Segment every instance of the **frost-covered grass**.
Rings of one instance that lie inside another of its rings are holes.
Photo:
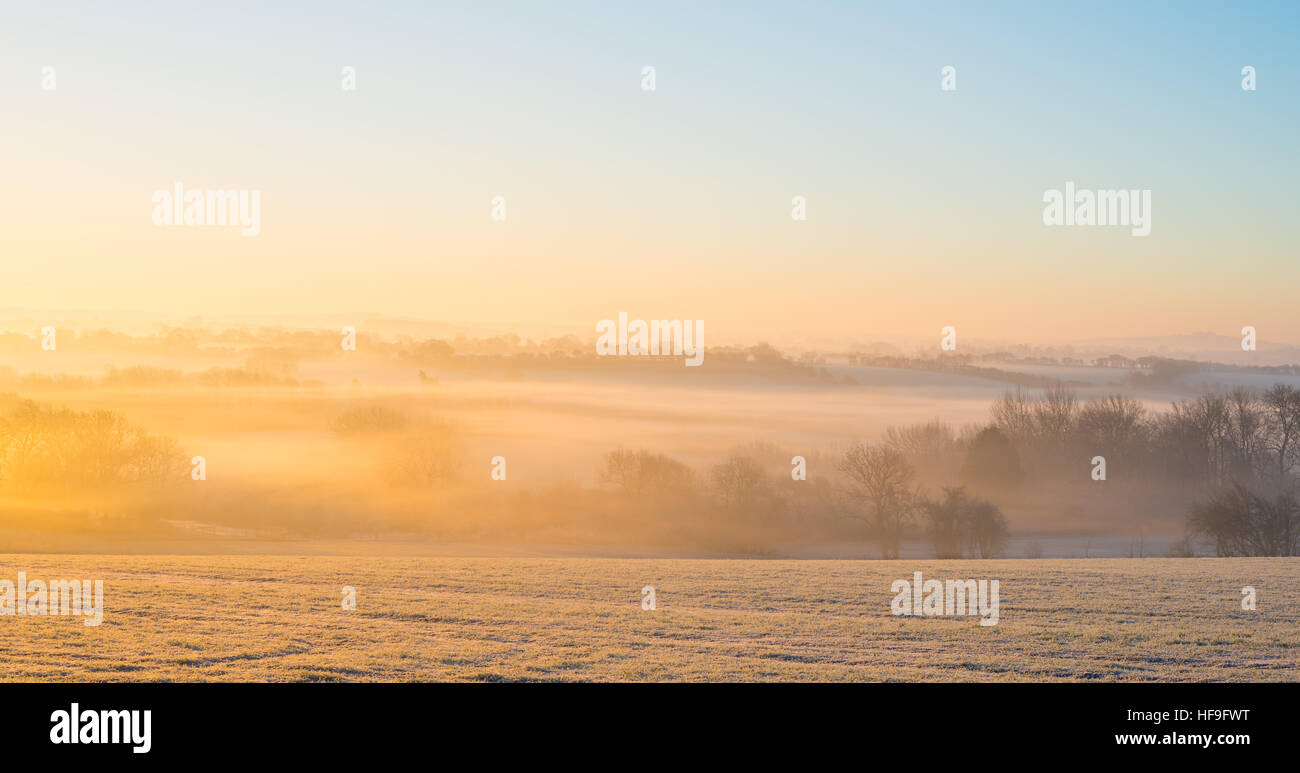
[[[1001,681],[1018,680],[1297,681],[1300,674],[1300,559],[1134,559],[947,561],[842,561],[214,556],[2,555],[0,577],[104,579],[105,621],[94,628],[75,618],[0,616],[0,679],[8,681],[229,680],[617,680]],[[1000,624],[981,628],[977,618],[909,618],[890,615],[891,581],[910,578],[918,570],[928,579],[998,579],[1001,592]],[[1241,588],[1255,586],[1258,610],[1241,610]],[[357,589],[357,610],[341,609],[342,586]],[[658,609],[643,612],[641,588],[654,586]]]

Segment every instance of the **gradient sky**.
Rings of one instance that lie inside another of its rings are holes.
[[[565,3],[316,2],[25,3],[6,9],[0,28],[0,308],[88,309],[212,315],[368,311],[450,322],[583,331],[625,309],[632,317],[706,319],[709,341],[937,339],[940,326],[953,325],[968,339],[1041,341],[1210,331],[1231,336],[1250,323],[1263,339],[1300,344],[1300,231],[1295,184],[1300,174],[1300,3],[1202,3]],[[151,192],[179,180],[192,188],[254,188],[262,190],[262,234],[245,239],[233,228],[158,228],[151,223]],[[1042,193],[1068,180],[1083,188],[1150,188],[1154,210],[1151,236],[1135,239],[1124,229],[1043,227]],[[958,91],[940,91],[940,68],[957,67]],[[794,195],[808,198],[808,222],[789,218]],[[508,222],[490,220],[490,200],[507,197]],[[57,91],[40,90],[41,67],[57,67]],[[657,67],[657,92],[639,89],[644,65]],[[344,64],[359,71],[355,93],[339,88]],[[1244,65],[1257,68],[1258,91],[1240,89]]]

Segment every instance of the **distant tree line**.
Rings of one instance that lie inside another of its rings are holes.
[[[121,415],[105,410],[81,411],[44,407],[30,401],[20,401],[11,411],[0,417],[0,489],[16,494],[50,494],[94,492],[127,485],[137,488],[161,487],[183,480],[189,468],[188,460],[171,439],[149,434],[130,424]]]
[[[1093,458],[1104,457],[1108,475],[1133,485],[1197,496],[1186,519],[1190,537],[1210,545],[1217,555],[1300,555],[1300,511],[1296,476],[1300,466],[1300,389],[1279,383],[1261,392],[1241,387],[1174,402],[1166,411],[1154,411],[1131,397],[1115,393],[1082,400],[1072,388],[1056,384],[1034,395],[1021,389],[1005,393],[992,405],[988,424],[956,428],[939,421],[889,429],[878,443],[855,443],[830,464],[836,476],[790,485],[782,468],[769,460],[783,458],[777,448],[738,451],[711,468],[706,478],[715,516],[795,529],[804,523],[825,531],[828,516],[859,524],[858,534],[875,541],[883,558],[897,558],[908,535],[925,536],[938,558],[989,557],[1000,553],[1009,534],[1007,519],[996,501],[1029,486],[1088,481]],[[630,497],[647,498],[665,490],[690,491],[702,483],[687,466],[653,452],[618,450],[606,456],[600,479]],[[1061,494],[1060,509],[1069,508],[1068,494]]]

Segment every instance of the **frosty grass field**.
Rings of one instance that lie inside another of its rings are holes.
[[[0,678],[6,681],[270,681],[733,680],[899,681],[1024,680],[1295,681],[1300,678],[1300,559],[1117,559],[952,561],[842,561],[530,558],[397,558],[318,556],[138,556],[0,555],[3,577],[103,579],[105,616],[98,628],[71,617],[0,616]],[[980,628],[977,617],[896,617],[890,614],[890,583],[917,570],[934,579],[985,578],[1001,580],[1001,623]],[[1251,584],[1258,594],[1257,611],[1241,610],[1241,588]],[[648,584],[656,590],[657,610],[641,609],[641,589]],[[342,610],[342,586],[356,588],[357,610]]]

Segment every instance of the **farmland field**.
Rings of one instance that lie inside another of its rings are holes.
[[[7,681],[426,681],[575,680],[616,681],[1049,681],[1300,681],[1300,559],[1120,559],[945,561],[871,561],[289,556],[146,556],[13,554],[0,556],[0,578],[103,579],[104,619],[98,627],[74,617],[0,616],[0,679]],[[890,584],[917,571],[929,579],[999,579],[1000,623],[981,628],[976,617],[893,617]],[[1258,609],[1242,610],[1242,587],[1255,587]],[[342,609],[342,587],[356,588],[356,610]],[[642,587],[655,588],[656,610],[642,610]]]

